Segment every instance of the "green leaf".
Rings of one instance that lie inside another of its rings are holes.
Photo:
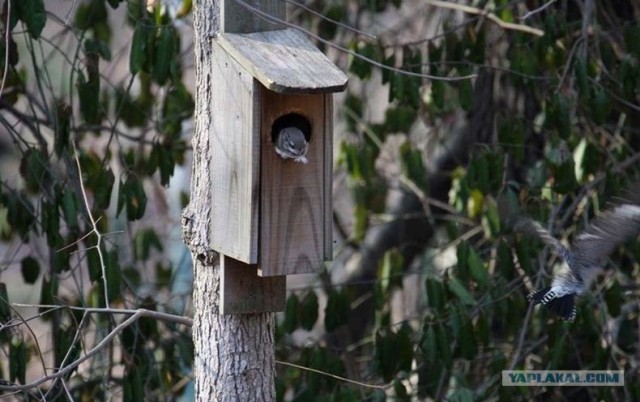
[[[25,384],[26,372],[26,366],[28,358],[27,354],[28,350],[26,343],[22,340],[14,336],[9,347],[9,381],[16,381],[21,384]]]
[[[95,38],[90,38],[85,40],[83,44],[84,46],[84,50],[86,54],[95,54],[100,56],[103,60],[107,61],[111,61],[111,53],[107,43],[99,39]]]
[[[471,318],[459,308],[457,310],[457,315],[459,318],[459,322],[460,326],[457,331],[457,346],[460,357],[469,360],[474,359],[477,351],[475,338],[474,335],[474,329],[472,325]]]
[[[396,348],[396,357],[398,369],[407,373],[411,372],[411,367],[414,356],[414,349],[411,337],[413,330],[407,322],[404,322],[397,333],[395,350]]]
[[[78,203],[74,193],[71,188],[67,187],[68,188],[63,189],[62,196],[59,203],[62,208],[63,215],[64,219],[68,227],[73,233],[79,229],[77,218],[78,212]]]
[[[482,343],[485,347],[489,344],[490,340],[490,325],[489,320],[486,314],[482,311],[477,318],[475,332],[477,336],[478,341]]]
[[[100,281],[102,277],[102,270],[98,250],[93,242],[88,243],[94,247],[89,247],[87,251],[87,266],[89,275],[89,279],[94,283]]]
[[[426,361],[432,363],[437,360],[439,355],[438,348],[434,326],[430,323],[424,332],[423,330],[423,335],[421,345],[422,350]]]
[[[339,292],[333,289],[329,294],[325,311],[325,318],[324,322],[326,331],[331,332],[348,322],[348,317],[350,310],[350,303],[345,290]]]
[[[28,256],[23,259],[21,263],[21,270],[22,276],[25,282],[30,284],[34,284],[37,280],[39,276],[40,272],[40,266],[38,262],[34,257]]]
[[[448,283],[448,287],[451,292],[463,303],[469,305],[475,305],[476,303],[473,297],[461,283],[459,280],[454,277],[450,277]]]
[[[148,396],[143,385],[143,379],[141,370],[136,368],[130,368],[124,377],[123,386],[123,402],[135,402],[145,400],[145,397]]]
[[[146,27],[150,22],[146,20],[142,20],[136,25],[132,39],[130,54],[129,65],[130,72],[134,75],[141,71],[147,61],[147,44],[149,40],[150,30]]]
[[[407,390],[405,386],[401,381],[397,379],[393,381],[393,387],[394,391],[395,401],[409,401],[413,400],[409,397]]]
[[[574,72],[576,79],[577,87],[579,91],[579,94],[582,99],[589,99],[589,90],[590,88],[588,79],[587,62],[581,57],[577,57],[574,62]]]
[[[349,71],[358,77],[363,80],[367,80],[371,77],[372,71],[372,66],[370,62],[359,57],[352,56],[350,58],[350,64]],[[359,42],[351,46],[351,47],[354,52],[367,58],[375,60],[377,57],[375,48],[371,43]]]
[[[100,92],[100,78],[97,69],[97,61],[94,65],[88,64],[89,73],[87,79],[83,73],[78,74],[77,84],[81,115],[88,124],[96,124],[100,122],[100,104],[99,100]],[[92,71],[94,67],[96,70]]]
[[[171,138],[174,138],[182,132],[182,121],[189,119],[193,115],[194,107],[194,102],[191,95],[184,85],[172,86],[166,96],[163,103],[162,108],[161,124],[160,128],[161,132]]]
[[[162,242],[155,231],[150,228],[140,229],[135,235],[134,238],[134,254],[136,259],[140,261],[146,261],[150,258],[152,248],[160,252],[163,250]]]
[[[624,305],[624,292],[622,288],[616,279],[607,290],[603,292],[608,312],[612,317],[616,317],[620,315],[621,311],[621,306]]]
[[[128,175],[128,176],[125,182],[120,184],[120,189],[118,199],[117,215],[119,215],[123,208],[126,208],[127,218],[128,221],[133,221],[141,218],[144,214],[146,208],[147,198],[143,186],[142,181],[133,175]]]
[[[603,87],[599,86],[594,88],[592,98],[591,96],[590,109],[591,113],[590,115],[593,120],[595,124],[600,125],[604,124],[611,110],[611,101],[606,91]]]
[[[414,108],[404,105],[398,105],[395,107],[390,107],[385,111],[384,130],[390,133],[408,133],[414,123],[417,116],[417,112]]]
[[[41,33],[46,23],[47,16],[43,0],[20,0],[11,4],[17,5],[17,11],[21,19],[25,24],[30,35],[35,40],[39,39]]]
[[[178,38],[175,29],[170,25],[165,25],[160,28],[160,33],[156,43],[155,57],[153,69],[153,76],[155,81],[160,85],[164,85],[169,75],[171,64],[177,56],[177,52]]]
[[[104,210],[108,208],[110,204],[112,191],[115,181],[115,177],[111,169],[107,167],[106,169],[99,169],[93,174],[89,180],[88,186],[93,189],[95,207],[99,209]]]
[[[28,239],[28,235],[35,222],[34,208],[29,199],[22,193],[11,192],[6,195],[5,204],[7,208],[7,220],[12,229],[18,232],[21,238],[25,240]]]
[[[448,400],[452,402],[472,402],[475,400],[473,391],[467,388],[463,387],[459,387],[449,396]]]
[[[402,164],[403,172],[407,178],[408,178],[419,187],[423,190],[425,190],[424,185],[427,182],[426,177],[426,170],[423,161],[421,152],[416,149],[412,149],[410,142],[404,142],[400,147],[400,159]]]
[[[44,188],[44,184],[49,182],[51,176],[49,170],[49,163],[48,156],[39,149],[35,148],[29,148],[24,154],[19,167],[20,173],[25,180],[27,189],[34,193],[39,193],[41,188]]]
[[[470,268],[469,267],[469,259],[470,247],[467,242],[461,242],[457,247],[456,251],[457,263],[455,272],[457,277],[464,281],[468,280]]]
[[[5,282],[0,282],[0,323],[4,323],[8,321],[11,316],[11,309],[8,296],[7,289]]]
[[[318,318],[319,307],[317,295],[313,290],[309,290],[306,294],[301,303],[299,308],[300,314],[300,327],[308,331],[312,330]]]
[[[489,287],[490,283],[489,275],[484,263],[480,257],[474,249],[470,247],[468,258],[468,262],[470,270],[471,275],[476,282],[480,287],[485,289]]]
[[[513,262],[513,257],[510,249],[504,241],[500,241],[498,245],[497,254],[497,267],[501,277],[505,278],[507,280],[513,279],[516,274],[516,271]]]
[[[438,353],[440,357],[440,361],[447,367],[451,366],[452,359],[451,357],[450,338],[445,327],[439,323],[435,325],[435,330],[436,342],[438,346]]]
[[[296,294],[292,292],[287,299],[285,310],[285,319],[283,324],[285,332],[290,333],[294,332],[298,327],[298,320],[299,300]]]
[[[60,301],[57,299],[59,286],[57,275],[53,275],[50,279],[45,274],[42,281],[40,300],[40,304],[45,305],[51,305],[55,304]],[[48,307],[42,307],[38,310],[43,316],[41,317],[47,320],[51,318],[51,316],[44,313],[47,313],[49,309]]]
[[[442,312],[444,308],[444,292],[442,283],[436,279],[429,276],[426,280],[426,285],[427,297],[428,305],[433,309],[438,312]]]
[[[375,337],[375,342],[374,357],[377,370],[386,382],[392,381],[396,374],[397,362],[396,346],[397,348],[396,336],[393,332],[383,333],[381,331],[377,331]]]
[[[103,0],[91,0],[79,4],[75,17],[75,27],[81,31],[92,29],[106,22],[108,17],[108,13]]]
[[[467,169],[468,175],[468,182],[469,188],[479,190],[483,195],[489,191],[489,163],[486,155],[483,153],[476,156],[470,161]]]
[[[46,201],[41,202],[41,219],[42,231],[46,236],[48,245],[53,248],[57,248],[61,246],[63,241],[60,232],[60,220],[57,205]]]
[[[72,109],[70,105],[61,101],[57,101],[56,104],[54,124],[54,151],[59,158],[69,147],[70,129],[70,120],[72,113]]]
[[[106,270],[105,268],[107,287],[107,292],[110,303],[121,299],[120,286],[122,277],[117,250],[112,250],[114,251],[106,252],[105,259]],[[103,282],[101,282],[101,286],[103,286]]]

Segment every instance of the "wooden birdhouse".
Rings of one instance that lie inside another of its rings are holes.
[[[222,10],[222,31],[214,41],[213,70],[211,75],[213,119],[211,123],[211,134],[213,187],[211,204],[212,248],[221,254],[222,280],[222,297],[221,308],[223,313],[242,313],[279,310],[284,308],[285,275],[317,272],[332,255],[332,93],[345,90],[348,78],[301,33],[293,29],[277,29],[259,20],[235,21],[230,10],[238,5],[232,1]],[[302,130],[308,145],[305,163],[281,158],[276,151],[274,142],[276,134],[286,125],[294,125]],[[278,6],[269,12],[284,19],[284,9]]]

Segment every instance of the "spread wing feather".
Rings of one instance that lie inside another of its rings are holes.
[[[567,255],[567,250],[560,241],[555,238],[535,220],[527,217],[519,217],[514,226],[515,230],[528,235],[540,238],[545,244],[553,249],[557,253],[564,257]]]
[[[594,219],[587,229],[578,236],[571,248],[574,256],[581,261],[581,266],[589,267],[602,264],[609,255],[622,243],[627,239],[640,234],[640,182],[635,182],[627,191],[624,197],[614,203],[601,215]]]

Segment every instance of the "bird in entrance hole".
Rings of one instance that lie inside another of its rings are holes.
[[[292,127],[286,127],[280,130],[276,135],[274,142],[275,150],[278,155],[284,159],[292,159],[297,162],[305,164],[308,162],[306,155],[308,148],[308,142],[302,130],[296,127],[290,126]]]
[[[534,304],[542,304],[562,319],[568,321],[573,321],[576,316],[575,298],[587,290],[592,282],[603,269],[607,258],[618,246],[630,237],[637,236],[640,232],[640,182],[636,182],[628,188],[624,196],[609,205],[602,215],[595,218],[591,223],[574,241],[570,248],[565,247],[559,240],[555,238],[537,222],[527,217],[519,217],[515,223],[514,229],[523,233],[539,237],[545,244],[553,249],[563,260],[562,268],[554,277],[550,286],[534,291],[528,295],[528,300]]]

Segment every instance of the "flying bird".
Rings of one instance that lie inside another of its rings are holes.
[[[550,286],[534,291],[528,295],[528,300],[535,305],[540,303],[564,320],[572,322],[576,316],[575,297],[583,293],[602,270],[606,262],[607,257],[625,240],[640,233],[640,182],[636,182],[629,188],[624,196],[608,206],[604,213],[593,220],[589,226],[576,238],[570,248],[566,248],[560,241],[555,238],[536,221],[527,217],[521,217],[515,222],[514,229],[525,234],[537,236],[547,245],[553,249],[564,261],[563,267],[554,277]]]

